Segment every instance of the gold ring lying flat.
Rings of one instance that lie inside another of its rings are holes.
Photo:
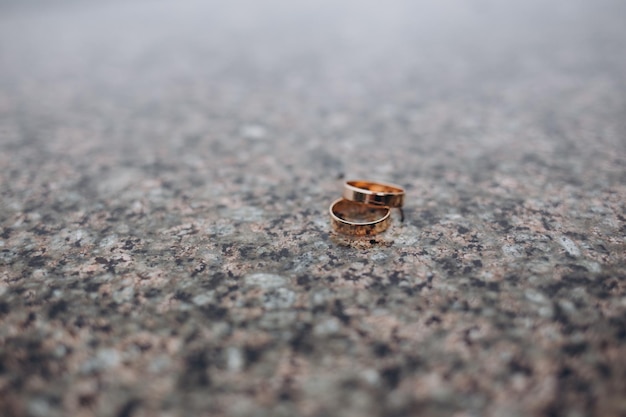
[[[405,192],[404,189],[396,185],[362,180],[352,180],[345,182],[343,196],[345,199],[361,203],[386,206],[399,208],[403,206]]]
[[[357,236],[370,236],[381,232],[387,229],[390,223],[390,208],[386,206],[363,204],[341,198],[332,203],[329,209],[333,229],[340,233]]]

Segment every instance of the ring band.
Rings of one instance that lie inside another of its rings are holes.
[[[329,209],[333,229],[340,233],[358,236],[369,236],[377,234],[387,229],[390,223],[390,208],[385,206],[363,204],[341,198],[332,203]]]
[[[385,206],[398,208],[403,206],[405,193],[404,189],[397,185],[361,180],[346,181],[344,185],[343,197],[348,200],[360,203]]]

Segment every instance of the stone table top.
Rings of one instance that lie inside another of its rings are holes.
[[[361,1],[241,2],[34,2],[31,6],[0,3],[0,416],[18,416],[311,416],[528,416],[626,416],[626,6],[618,0],[386,2]],[[398,183],[407,189],[404,223],[395,211],[390,229],[374,237],[353,239],[332,232],[327,207],[341,192],[344,179],[366,178]]]

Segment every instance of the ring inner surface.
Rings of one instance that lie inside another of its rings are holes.
[[[345,221],[356,223],[370,223],[381,219],[386,216],[390,208],[384,207],[379,207],[356,203],[344,200],[336,204],[333,209],[334,214],[339,218]]]

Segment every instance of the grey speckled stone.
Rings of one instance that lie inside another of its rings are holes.
[[[5,416],[426,416],[621,416],[626,415],[626,32],[624,3],[617,0],[390,2],[351,1],[291,2],[229,2],[55,2],[55,7],[0,4],[0,415]],[[390,230],[371,239],[351,239],[331,233],[326,207],[340,194],[343,178],[370,178],[402,184],[407,191],[404,223],[394,211]]]

